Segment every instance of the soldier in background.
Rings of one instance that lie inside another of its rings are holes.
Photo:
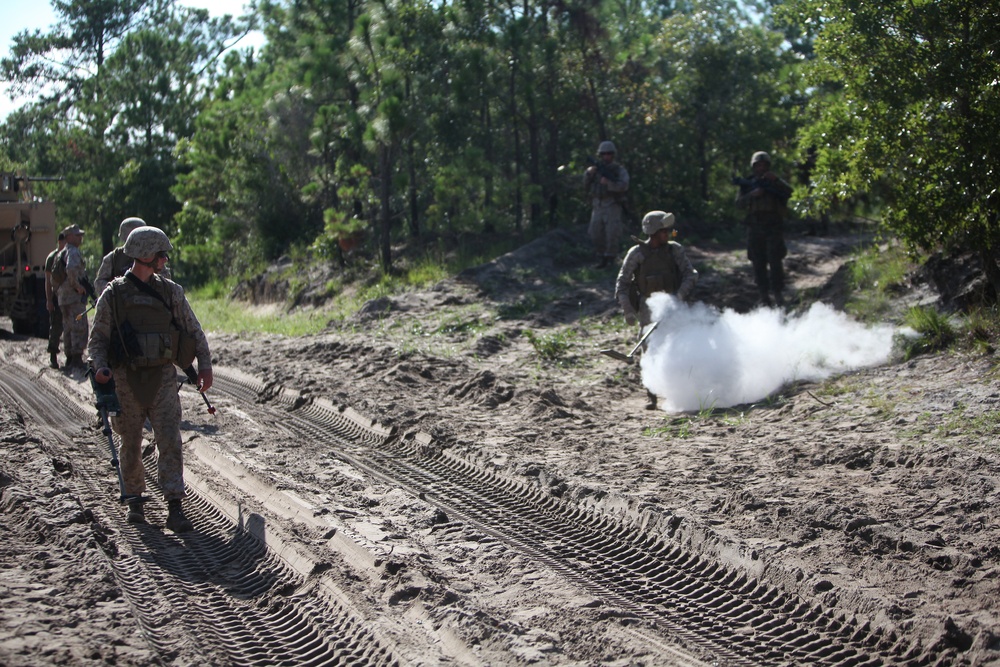
[[[181,358],[185,346],[181,339],[192,340],[198,365],[198,389],[203,392],[212,387],[213,377],[210,352],[207,339],[180,286],[158,274],[165,266],[173,246],[164,233],[155,227],[145,226],[132,231],[124,245],[124,253],[134,261],[126,276],[114,279],[99,296],[89,343],[90,362],[96,382],[104,384],[113,379],[122,411],[110,420],[121,441],[119,456],[126,496],[141,496],[145,489],[141,445],[144,422],[149,419],[157,449],[157,478],[168,506],[166,527],[176,533],[191,530],[193,526],[182,511],[182,500],[185,494],[180,426],[181,408],[177,390],[175,363],[184,367],[192,362]],[[146,523],[142,502],[130,502],[127,520],[132,523]]]
[[[56,302],[55,292],[63,280],[56,281],[53,276],[53,270],[56,257],[65,248],[65,235],[60,232],[58,236],[58,247],[51,252],[46,258],[44,264],[46,307],[49,314],[49,328],[48,351],[50,355],[50,368],[59,369],[58,358],[59,346],[63,331],[63,327],[61,311]]]
[[[683,246],[673,240],[675,218],[672,213],[657,210],[646,213],[642,221],[642,231],[649,237],[647,241],[633,246],[626,255],[616,280],[615,299],[622,308],[626,323],[633,325],[638,323],[642,329],[651,323],[651,314],[646,301],[655,293],[662,292],[675,295],[682,300],[686,299],[697,283],[698,274],[688,258]],[[647,409],[651,410],[657,408],[657,396],[647,390]]]
[[[591,198],[592,212],[588,232],[599,259],[598,268],[604,268],[611,264],[617,254],[623,227],[624,201],[629,184],[629,174],[623,166],[615,161],[617,147],[610,141],[602,141],[598,148],[598,162],[587,168],[584,178],[584,188]]]
[[[88,329],[88,321],[86,315],[86,302],[87,294],[83,282],[89,282],[86,272],[85,260],[79,249],[83,239],[84,231],[75,224],[62,230],[66,245],[54,261],[65,265],[65,279],[56,291],[57,298],[61,313],[63,329],[63,344],[66,357],[66,366],[69,371],[85,368],[82,357],[87,345]]]
[[[740,188],[736,201],[738,207],[748,211],[744,221],[748,228],[747,253],[753,267],[755,282],[759,292],[762,306],[783,305],[784,275],[782,261],[787,254],[787,247],[784,240],[783,229],[787,202],[792,192],[792,188],[771,171],[771,158],[766,152],[758,151],[753,154],[751,161],[752,177],[740,180]]]
[[[121,246],[115,248],[104,256],[95,278],[94,284],[96,293],[100,295],[108,284],[115,278],[123,276],[131,268],[133,260],[124,253],[124,245],[130,233],[140,227],[146,226],[145,222],[137,217],[129,217],[120,222],[119,235]],[[168,273],[165,277],[169,277]]]

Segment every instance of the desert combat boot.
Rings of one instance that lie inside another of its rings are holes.
[[[128,504],[129,509],[127,519],[128,523],[139,524],[143,524],[147,523],[144,512],[144,507],[142,502],[132,502]]]
[[[166,522],[166,527],[176,533],[185,532],[189,531],[193,529],[193,525],[191,521],[185,517],[181,508],[182,503],[180,499],[173,499],[168,501],[168,514]]]

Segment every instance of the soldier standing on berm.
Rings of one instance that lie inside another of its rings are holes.
[[[132,231],[125,243],[124,252],[135,261],[125,276],[112,281],[99,298],[89,343],[90,362],[97,382],[104,384],[114,378],[122,411],[110,421],[121,440],[119,456],[126,496],[140,496],[146,487],[141,456],[143,423],[149,418],[158,450],[157,477],[168,505],[167,528],[176,532],[191,530],[192,524],[182,513],[182,499],[185,494],[180,426],[181,408],[177,390],[175,363],[184,367],[191,359],[182,359],[186,346],[182,339],[192,340],[198,364],[198,388],[203,392],[212,387],[213,377],[208,341],[180,286],[155,273],[166,265],[172,245],[161,229],[145,226]],[[129,504],[128,522],[145,523],[144,509],[140,501]]]
[[[756,286],[759,292],[761,304],[765,306],[783,306],[784,275],[782,261],[787,254],[787,248],[784,240],[783,225],[787,202],[793,189],[771,171],[771,159],[767,153],[758,150],[751,158],[752,177],[742,180],[736,202],[739,208],[747,210],[745,222],[748,228],[747,253],[752,264]]]
[[[598,268],[604,268],[611,264],[617,254],[623,227],[624,199],[629,185],[629,175],[626,169],[615,161],[617,147],[610,141],[602,141],[598,146],[599,162],[587,168],[584,178],[585,191],[590,195],[592,204],[592,214],[588,230],[589,235],[599,258]]]

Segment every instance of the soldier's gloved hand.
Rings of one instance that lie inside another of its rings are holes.
[[[110,369],[106,367],[98,369],[94,376],[96,381],[101,384],[105,384],[110,381],[112,377],[112,373]]]
[[[211,369],[207,369],[198,371],[198,387],[199,391],[203,393],[211,387],[213,383],[213,373]]]
[[[636,313],[627,310],[624,314],[624,318],[627,324],[631,326],[637,324],[638,320]]]

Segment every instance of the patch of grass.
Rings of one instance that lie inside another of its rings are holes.
[[[745,413],[743,411],[715,409],[714,405],[702,405],[697,413],[689,416],[677,416],[665,418],[663,426],[645,428],[643,434],[650,437],[658,437],[665,436],[680,439],[686,439],[692,437],[695,429],[699,424],[703,424],[715,419],[727,426],[740,426],[748,421]]]
[[[980,354],[987,355],[995,353],[996,342],[1000,336],[1000,308],[993,306],[988,308],[984,307],[974,309],[967,313],[961,322],[959,337],[963,345]]]
[[[907,275],[913,268],[915,263],[902,247],[893,245],[882,248],[873,246],[856,253],[848,264],[849,272],[849,284],[852,291],[850,298],[845,306],[845,310],[863,322],[871,322],[883,320],[892,307],[893,295],[905,284]]]
[[[905,317],[905,323],[919,335],[903,340],[903,349],[904,359],[908,360],[919,354],[941,350],[950,346],[956,337],[955,329],[948,318],[936,310],[915,305],[908,310]]]
[[[526,335],[539,357],[548,362],[565,363],[565,355],[573,346],[575,336],[570,331],[565,331],[547,334],[537,334],[531,331],[525,331]]]
[[[256,333],[295,336],[315,334],[325,329],[328,323],[329,317],[325,311],[312,309],[300,309],[290,312],[284,312],[282,306],[251,306],[225,298],[208,298],[197,295],[188,295],[192,307],[204,329],[208,331],[239,334],[243,335]]]

